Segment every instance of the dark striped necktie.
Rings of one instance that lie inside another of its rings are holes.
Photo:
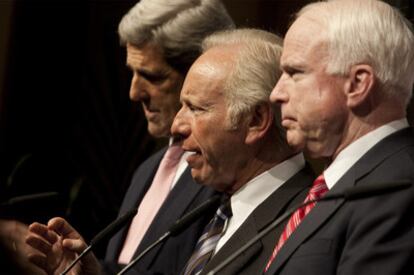
[[[197,243],[193,253],[187,264],[183,275],[195,275],[199,274],[210,259],[214,251],[219,240],[223,234],[228,220],[232,215],[230,203],[230,199],[225,199],[221,205],[218,209],[215,215],[208,225],[205,228],[202,235],[199,239]]]

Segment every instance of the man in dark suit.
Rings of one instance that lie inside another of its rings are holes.
[[[197,182],[225,193],[230,197],[219,209],[215,218],[206,228],[182,274],[205,274],[253,237],[294,202],[303,200],[313,179],[313,174],[305,166],[303,155],[287,146],[283,130],[279,124],[280,118],[278,110],[272,108],[268,100],[271,90],[280,75],[278,63],[281,52],[281,39],[269,32],[247,29],[219,32],[210,36],[203,42],[203,53],[194,63],[186,77],[181,94],[182,107],[175,117],[171,132],[183,140],[183,149],[191,154],[187,159],[192,175]],[[282,228],[278,228],[258,242],[240,258],[233,262],[224,270],[224,274],[257,274],[261,272],[272,250],[272,244]]]
[[[322,2],[311,4],[300,11],[296,20],[286,34],[281,61],[283,73],[271,95],[271,101],[280,104],[282,113],[282,124],[287,130],[287,141],[296,148],[305,150],[311,157],[327,160],[327,167],[321,179],[329,193],[341,192],[347,188],[385,183],[414,182],[414,135],[405,118],[405,111],[411,95],[414,81],[414,36],[409,24],[398,11],[383,2],[375,0]],[[414,274],[414,221],[411,211],[414,206],[414,187],[406,190],[354,201],[339,200],[317,203],[301,221],[287,238],[280,239],[265,274],[345,274]]]
[[[141,102],[148,124],[148,133],[157,138],[170,137],[170,129],[174,116],[180,107],[179,94],[186,73],[192,63],[201,52],[200,45],[203,38],[209,34],[218,30],[233,28],[234,24],[219,0],[202,0],[198,1],[178,0],[141,0],[124,16],[119,25],[119,32],[121,43],[126,46],[127,56],[126,63],[133,73],[130,90],[130,100]],[[84,262],[74,268],[79,272],[96,274],[103,267],[108,273],[113,273],[138,255],[147,247],[158,239],[176,220],[195,207],[211,197],[213,190],[196,184],[192,179],[185,160],[186,155],[176,150],[174,140],[170,138],[170,146],[161,150],[142,164],[135,172],[131,185],[126,194],[120,212],[120,216],[132,208],[138,208],[138,213],[130,225],[119,232],[113,237],[108,246],[104,264],[100,266],[92,254],[85,258]],[[63,219],[57,218],[49,221],[48,226],[37,224],[30,225],[31,234],[26,241],[39,250],[39,253],[29,256],[32,261],[49,272],[60,272],[71,262],[75,253],[79,253],[87,246],[81,236]],[[181,270],[189,257],[204,226],[211,216],[206,215],[177,236],[169,239],[145,256],[133,269],[139,274],[176,274]],[[64,251],[57,243],[58,239],[63,241]],[[169,156],[170,149],[176,151],[173,156]],[[168,160],[176,160],[173,165]],[[164,160],[170,164],[163,165]],[[165,170],[172,165],[173,169]],[[62,236],[58,238],[55,233]]]

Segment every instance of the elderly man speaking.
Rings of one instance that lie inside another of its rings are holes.
[[[184,274],[205,274],[239,248],[277,217],[293,202],[303,199],[312,181],[312,173],[305,167],[303,155],[287,147],[283,129],[279,126],[279,111],[271,107],[268,97],[280,74],[278,62],[281,52],[281,39],[274,35],[263,31],[243,29],[214,34],[206,39],[203,44],[203,53],[195,62],[188,72],[181,93],[182,108],[176,115],[172,128],[172,134],[181,137],[183,149],[192,154],[186,158],[193,177],[197,182],[226,193],[228,200],[224,199],[215,216],[205,230],[184,270]],[[260,274],[272,250],[272,244],[282,228],[278,227],[225,269],[224,274]]]

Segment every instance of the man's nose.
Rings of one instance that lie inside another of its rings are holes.
[[[270,95],[270,99],[271,103],[275,104],[282,103],[287,101],[287,94],[285,91],[285,83],[284,85],[285,79],[285,74],[283,74],[278,81],[272,91]]]
[[[130,87],[129,96],[132,101],[142,101],[148,97],[149,96],[146,90],[144,81],[138,74],[134,73],[133,78],[132,76]]]
[[[184,138],[185,138],[190,135],[191,131],[191,127],[185,114],[184,105],[178,112],[175,117],[171,127],[171,132],[173,136],[178,136]]]

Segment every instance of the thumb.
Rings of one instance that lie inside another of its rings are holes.
[[[87,248],[87,244],[82,240],[84,239],[63,239],[62,244],[62,245],[64,248],[77,253],[80,253]]]

